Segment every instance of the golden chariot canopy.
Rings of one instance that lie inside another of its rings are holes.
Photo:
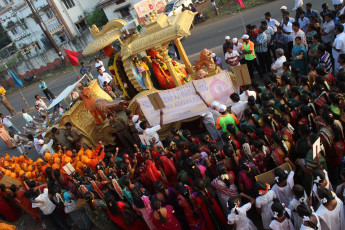
[[[190,11],[185,11],[173,17],[168,17],[167,15],[154,13],[150,14],[147,20],[147,25],[141,29],[141,31],[128,37],[121,39],[124,34],[121,29],[127,24],[121,19],[116,19],[109,21],[100,32],[94,24],[90,30],[90,31],[95,38],[95,41],[91,43],[84,49],[83,54],[88,55],[92,54],[102,49],[116,40],[120,41],[121,47],[121,56],[125,58],[149,49],[151,48],[156,49],[160,49],[163,44],[167,44],[171,41],[177,38],[188,36],[190,35],[190,29],[195,15],[196,14]]]

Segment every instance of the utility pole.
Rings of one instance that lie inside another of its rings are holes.
[[[57,53],[58,55],[60,52],[59,48],[56,44],[54,40],[49,31],[46,30],[42,25],[41,21],[33,7],[30,1],[31,0],[25,0],[26,4],[27,3],[33,14],[33,15],[41,29],[48,39],[53,46],[54,49]]]

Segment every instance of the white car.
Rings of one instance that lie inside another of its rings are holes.
[[[163,12],[169,17],[173,16],[173,11],[175,11],[175,14],[178,14],[182,12],[182,5],[183,3],[185,7],[189,7],[190,4],[192,4],[192,0],[174,0],[170,2],[169,2],[166,6]]]

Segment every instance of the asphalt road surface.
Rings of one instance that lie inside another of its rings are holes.
[[[239,38],[244,34],[244,26],[247,24],[254,24],[258,26],[260,25],[260,21],[264,20],[264,13],[270,11],[272,15],[272,18],[277,19],[280,23],[281,19],[280,7],[283,5],[287,6],[291,17],[295,17],[295,13],[290,11],[294,5],[294,1],[280,0],[264,4],[258,6],[244,11],[242,13],[244,24],[243,26],[240,14],[230,15],[221,19],[215,19],[196,25],[191,31],[191,36],[183,40],[182,43],[189,58],[192,63],[198,59],[200,51],[205,48],[210,49],[223,59],[222,45],[224,41],[224,37],[228,35],[232,38],[236,37]],[[69,85],[75,82],[77,77],[75,72],[71,72],[54,78],[46,80],[48,87],[56,96],[61,92]],[[12,122],[18,129],[22,131],[25,124],[21,111],[26,106],[18,90],[17,91],[6,96],[11,104],[19,114],[12,118]],[[37,83],[24,88],[22,92],[31,107],[33,107],[35,102],[34,95],[44,95]],[[313,8],[319,11],[321,10],[321,3],[328,2],[331,9],[333,9],[332,1],[311,0],[313,1],[305,1],[305,3],[310,2],[313,4]],[[0,155],[7,151],[11,155],[17,155],[20,153],[15,149],[8,149],[1,139],[0,142]],[[0,113],[8,114],[7,109],[0,103]],[[92,72],[93,76],[97,76],[93,61],[92,66]],[[36,111],[32,108],[28,113],[35,116]],[[32,154],[30,154],[34,159],[38,156],[31,150]],[[227,66],[223,60],[223,67]],[[103,63],[107,63],[106,59]]]

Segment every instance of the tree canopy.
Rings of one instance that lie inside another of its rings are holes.
[[[101,9],[96,9],[96,10],[92,12],[92,14],[88,17],[87,18],[87,23],[88,25],[92,25],[94,24],[98,27],[100,27],[104,25],[108,22],[108,20],[103,10]]]
[[[0,23],[0,49],[4,48],[5,47],[11,43],[12,42],[10,38]]]

